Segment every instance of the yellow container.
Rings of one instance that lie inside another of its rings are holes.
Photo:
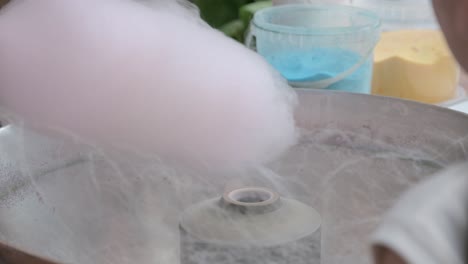
[[[434,30],[415,29],[413,30],[400,30],[384,32],[379,43],[375,49],[374,68],[372,87],[372,94],[403,98],[428,103],[439,103],[453,99],[457,93],[459,70],[458,66],[451,53],[446,43],[442,33],[438,30]]]
[[[380,41],[375,50],[375,54],[372,93],[378,95],[389,96],[442,105],[447,105],[464,97],[464,91],[459,84],[459,67],[452,56],[443,36],[433,11],[431,0],[352,0],[352,4],[372,11],[378,14],[382,21],[382,27],[383,33]]]

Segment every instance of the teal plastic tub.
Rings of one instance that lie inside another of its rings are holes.
[[[340,90],[358,93],[369,93],[371,89],[373,50],[379,39],[380,33],[380,21],[377,15],[370,11],[350,6],[334,4],[300,4],[298,5],[290,5],[276,6],[264,9],[256,13],[252,21],[246,43],[250,48],[254,49],[260,54],[276,69],[283,75],[293,87]]]

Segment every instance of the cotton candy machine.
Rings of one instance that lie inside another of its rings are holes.
[[[285,198],[300,202],[315,209],[321,216],[321,264],[353,264],[370,263],[367,240],[385,212],[402,192],[420,180],[449,165],[467,159],[465,149],[468,145],[468,116],[442,108],[394,99],[334,92],[300,90],[300,106],[296,116],[303,133],[299,144],[279,159],[266,167],[255,167],[234,171],[224,171],[207,166],[193,166],[141,155],[137,153],[105,152],[84,144],[77,139],[51,139],[17,127],[8,126],[0,129],[0,245],[0,263],[25,263],[33,255],[59,263],[180,263],[180,235],[179,222],[181,212],[194,204],[222,195],[226,190],[249,186],[257,186],[271,190]],[[282,230],[264,229],[274,237]],[[255,263],[264,263],[260,255]],[[216,263],[231,263],[225,259]],[[30,254],[21,255],[19,251]]]

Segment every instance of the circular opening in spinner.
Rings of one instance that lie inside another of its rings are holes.
[[[267,205],[272,204],[279,199],[279,195],[273,191],[265,188],[253,187],[243,188],[234,190],[229,192],[225,194],[224,198],[228,203],[240,205],[249,206]]]

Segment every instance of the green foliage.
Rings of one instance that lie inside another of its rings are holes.
[[[194,3],[199,7],[201,16],[207,23],[213,27],[218,29],[239,42],[243,42],[244,38],[245,32],[255,12],[261,9],[268,7],[272,5],[271,1],[261,0],[194,0]]]
[[[219,30],[221,31],[228,36],[240,42],[244,42],[244,35],[246,28],[246,27],[243,21],[239,19],[236,19],[220,27]]]
[[[242,6],[239,11],[239,16],[242,21],[247,25],[248,25],[253,17],[254,14],[259,10],[272,6],[272,2],[270,1],[258,1],[253,3]]]
[[[239,10],[240,7],[254,1],[252,0],[194,0],[194,3],[199,7],[201,16],[207,23],[213,27],[218,28],[233,20],[237,19]]]

